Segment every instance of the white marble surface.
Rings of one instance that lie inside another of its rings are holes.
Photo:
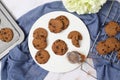
[[[96,77],[96,71],[90,66],[86,63],[85,64],[84,62],[83,67],[81,71],[81,67],[80,67],[77,69],[73,71],[66,73],[62,74],[58,73],[54,73],[50,72],[49,73],[45,78],[44,80],[97,80],[93,77]],[[55,0],[1,0],[6,6],[10,12],[14,17],[16,20],[21,16],[29,11],[34,8],[40,5],[44,4],[48,2],[57,1]],[[87,62],[90,64],[92,64],[92,60],[91,59],[87,59]],[[85,73],[84,71],[83,71],[84,70],[87,72],[89,73]],[[94,76],[89,75],[91,74]],[[0,67],[1,69],[1,65]]]

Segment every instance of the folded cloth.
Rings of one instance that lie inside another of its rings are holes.
[[[25,39],[22,43],[18,45],[14,48],[11,50],[10,50],[9,54],[2,59],[2,75],[2,80],[44,80],[45,76],[47,75],[48,71],[45,70],[38,66],[33,60],[30,54],[28,47],[28,35],[31,28],[34,23],[38,18],[47,13],[54,11],[67,11],[64,7],[61,1],[55,1],[57,2],[48,3],[38,7],[32,10],[26,14],[24,15],[19,19],[17,21],[22,30],[24,31],[25,35]],[[98,17],[103,16],[105,15],[103,15],[104,11],[106,14],[106,10],[103,9],[103,13],[97,14],[79,15],[75,13],[71,13],[74,15],[78,17],[83,20],[83,21],[86,25],[89,31],[91,38],[91,44],[92,44],[96,37],[99,29],[99,22],[102,23],[102,21],[103,17],[100,22],[99,19]],[[104,71],[103,69],[101,73],[98,69],[98,77],[99,79],[100,80],[104,80],[101,76],[100,78],[99,75],[101,75]],[[98,67],[96,63],[97,61],[95,57],[94,61],[96,65],[95,64],[95,68],[100,67],[102,70],[104,67],[104,65]],[[109,75],[104,75],[105,77],[109,77]],[[107,80],[109,79],[104,78]],[[111,3],[106,3],[109,4]],[[106,7],[105,9],[107,9]],[[100,62],[99,64],[101,64]],[[111,80],[113,80],[112,78]],[[115,80],[117,80],[116,78]]]

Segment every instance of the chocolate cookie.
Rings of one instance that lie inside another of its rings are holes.
[[[37,52],[35,56],[36,61],[40,64],[44,64],[47,63],[50,57],[49,53],[45,50],[41,50]]]
[[[63,25],[62,21],[55,19],[51,19],[49,22],[49,23],[48,27],[50,31],[54,33],[58,33],[62,31],[63,29]]]
[[[118,32],[119,24],[117,22],[111,21],[105,26],[105,31],[108,36],[111,37],[115,36]]]
[[[116,44],[115,42],[115,51],[116,51],[120,50],[120,41],[117,40]]]
[[[52,48],[53,52],[57,55],[63,55],[67,52],[68,48],[66,43],[62,40],[59,39],[57,40],[53,43]]]
[[[57,19],[63,22],[63,30],[67,28],[69,24],[69,21],[67,17],[63,15],[61,15],[56,18]]]
[[[45,38],[42,38],[38,39],[33,39],[33,45],[36,49],[41,50],[41,49],[45,49],[47,45],[46,39]]]
[[[37,39],[42,38],[46,38],[48,34],[46,30],[43,28],[37,28],[33,33],[33,37]]]
[[[73,39],[73,38],[77,40],[82,40],[82,35],[77,31],[71,31],[68,35],[68,39]]]
[[[72,38],[72,44],[76,47],[80,47],[79,40],[77,40],[74,38]]]
[[[82,35],[77,31],[73,31],[68,34],[68,39],[71,39],[72,40],[72,44],[76,47],[80,47],[79,39],[80,40],[82,40]]]
[[[0,31],[0,39],[5,42],[10,42],[13,38],[14,35],[12,29],[8,28],[2,28]]]
[[[104,55],[109,53],[109,50],[107,49],[109,49],[107,45],[106,47],[105,41],[102,41],[98,42],[96,46],[96,50],[97,50],[99,54]]]
[[[116,38],[112,37],[108,38],[107,37],[105,44],[109,47],[111,51],[115,50],[117,48],[118,40]]]

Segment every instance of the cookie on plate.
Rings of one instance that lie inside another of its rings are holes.
[[[36,61],[40,64],[44,64],[47,63],[50,57],[49,53],[47,52],[49,51],[44,50],[40,50],[36,53],[35,57]]]
[[[80,47],[79,40],[77,40],[74,38],[72,38],[72,44],[76,47]]]
[[[0,39],[4,42],[10,42],[13,38],[14,35],[12,29],[8,28],[2,28],[0,31]]]
[[[53,43],[52,48],[53,52],[57,55],[63,55],[67,52],[68,48],[66,43],[62,40],[59,39],[57,40]]]
[[[63,22],[63,30],[67,28],[69,25],[69,21],[67,17],[63,15],[61,15],[55,18]]]
[[[77,40],[82,40],[82,35],[77,31],[71,31],[68,35],[68,39],[72,39],[73,38]]]
[[[63,29],[63,22],[57,19],[50,19],[48,26],[49,30],[54,33],[58,33],[62,31]]]
[[[33,39],[33,45],[36,49],[41,50],[41,49],[45,49],[47,45],[46,39],[45,38],[42,38],[38,39]]]
[[[116,36],[117,32],[118,34],[119,29],[117,28],[119,28],[119,24],[117,22],[111,21],[105,26],[105,30],[106,34],[110,37],[112,37]]]
[[[44,28],[39,28],[35,29],[35,31],[33,33],[33,37],[36,39],[43,38],[47,38],[48,33],[47,32]]]
[[[71,39],[72,40],[72,44],[76,47],[80,47],[79,39],[80,40],[82,40],[82,35],[77,31],[73,31],[68,34],[68,39]]]
[[[108,47],[107,45],[106,47],[105,41],[101,41],[99,42],[98,42],[96,46],[96,50],[97,50],[99,54],[104,55],[109,53],[110,51]]]

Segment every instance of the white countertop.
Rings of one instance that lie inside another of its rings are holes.
[[[96,76],[96,72],[93,68],[88,65],[89,64],[84,63],[83,66],[83,70],[80,69],[82,68],[80,66],[79,68],[75,70],[64,74],[56,73],[49,72],[49,73],[45,78],[44,80],[97,80],[91,76],[89,75],[92,74],[95,78]],[[55,0],[1,0],[7,7],[10,12],[14,17],[16,20],[21,16],[29,11],[34,8],[40,5],[44,4],[48,2],[57,1]],[[88,59],[88,63],[92,64],[93,67],[93,65],[92,60],[90,59]],[[83,71],[84,70],[87,72],[89,73],[86,73]],[[120,0],[117,0],[119,1],[120,1]],[[1,69],[1,65],[0,67]]]

